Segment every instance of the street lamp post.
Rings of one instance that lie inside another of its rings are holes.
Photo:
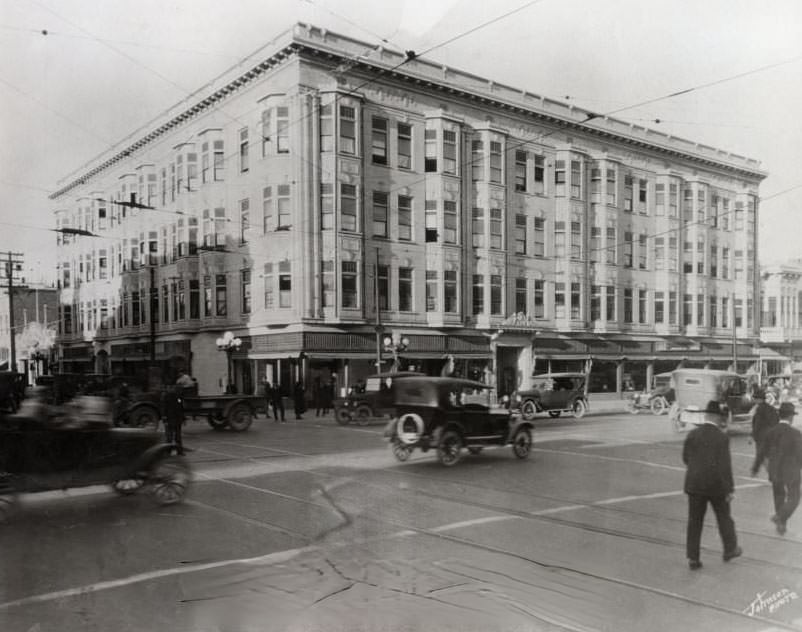
[[[383,337],[382,341],[384,349],[392,353],[393,359],[393,366],[391,372],[397,372],[399,369],[399,360],[398,353],[406,350],[411,342],[407,336],[400,337],[387,334]]]
[[[242,343],[241,339],[235,337],[231,331],[226,331],[222,337],[216,340],[217,349],[226,352],[227,364],[227,379],[226,392],[230,392],[232,383],[232,356],[233,352],[239,349]]]

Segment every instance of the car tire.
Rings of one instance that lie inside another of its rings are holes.
[[[580,399],[575,401],[572,407],[572,411],[574,419],[579,419],[583,417],[587,411],[587,403],[583,400]]]
[[[132,412],[129,416],[128,426],[132,427],[152,429],[156,432],[159,428],[160,418],[158,413],[154,409],[147,407],[141,407]]]
[[[533,400],[525,400],[521,405],[521,415],[525,420],[530,421],[534,418],[537,412],[537,406]]]
[[[628,400],[627,405],[627,409],[629,413],[635,415],[639,414],[639,408],[637,404],[635,398]]]
[[[368,425],[373,416],[373,412],[369,406],[365,405],[360,405],[357,409],[355,413],[355,419],[359,426],[363,426]]]
[[[140,491],[146,483],[144,477],[138,476],[131,477],[133,478],[119,479],[111,484],[113,491],[122,496],[130,496]]]
[[[397,437],[392,440],[392,452],[396,459],[400,462],[404,462],[408,460],[411,454],[413,448],[411,446],[403,444]]]
[[[650,407],[652,414],[657,415],[661,415],[665,414],[668,410],[668,404],[665,398],[661,396],[659,396],[652,399]]]
[[[242,432],[248,430],[252,424],[253,420],[253,415],[250,407],[245,404],[237,404],[229,412],[227,419],[227,424],[230,429],[236,432]]]
[[[532,441],[531,431],[525,427],[519,427],[515,432],[512,439],[512,449],[515,456],[519,459],[527,459],[531,451]]]
[[[562,411],[556,410],[551,410],[553,411],[548,411],[549,416],[552,418],[557,418],[561,416]]]
[[[398,417],[396,424],[396,435],[400,442],[408,446],[412,446],[418,443],[422,436],[424,431],[424,422],[421,416],[416,413],[406,413]]]
[[[190,483],[190,470],[188,464],[183,458],[176,456],[166,456],[155,462],[148,473],[147,481],[150,487],[150,491],[155,501],[161,505],[168,505],[177,503],[183,500]]]
[[[437,452],[438,458],[441,464],[448,467],[455,465],[460,460],[462,445],[462,438],[456,430],[451,429],[445,431],[442,436],[437,447]]]
[[[344,426],[350,424],[351,420],[351,415],[348,409],[343,407],[335,409],[335,418],[338,424]]]

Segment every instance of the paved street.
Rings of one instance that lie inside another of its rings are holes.
[[[407,463],[397,463],[382,438],[382,424],[343,427],[307,414],[303,420],[279,424],[259,418],[248,433],[214,432],[201,421],[190,422],[185,436],[196,478],[187,503],[166,508],[156,507],[146,496],[121,498],[102,488],[26,497],[20,510],[0,532],[0,631],[134,630],[181,632],[267,630],[749,630],[802,629],[802,518],[791,523],[785,537],[776,535],[770,522],[771,492],[765,480],[748,477],[753,449],[746,435],[732,435],[737,494],[733,511],[744,556],[724,564],[714,521],[709,515],[703,538],[702,571],[690,572],[684,554],[686,505],[680,452],[683,436],[672,432],[666,416],[594,413],[583,420],[538,418],[534,452],[528,461],[517,461],[508,448],[488,450],[445,469],[432,454],[415,453]]]

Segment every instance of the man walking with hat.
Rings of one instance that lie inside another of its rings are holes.
[[[779,407],[779,423],[767,432],[761,445],[752,470],[752,476],[756,475],[764,459],[768,457],[768,475],[772,484],[775,513],[770,519],[776,524],[777,533],[781,535],[786,532],[786,523],[800,503],[800,472],[802,468],[802,433],[792,426],[795,410],[794,404],[785,401]]]
[[[755,451],[756,459],[760,452],[760,447],[763,442],[768,431],[777,424],[779,419],[777,409],[766,402],[765,399],[766,395],[764,390],[758,389],[754,395],[756,403],[752,416],[752,431],[751,436],[755,443]]]

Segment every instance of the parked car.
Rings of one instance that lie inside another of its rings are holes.
[[[763,380],[765,385],[766,403],[776,406],[783,402],[788,401],[798,405],[802,399],[802,372],[795,372],[766,376]]]
[[[507,410],[491,406],[491,388],[483,383],[459,378],[411,376],[398,381],[395,392],[395,417],[386,425],[385,436],[390,443],[395,457],[400,461],[406,461],[414,449],[418,448],[425,452],[431,449],[436,450],[438,458],[443,465],[450,466],[458,462],[464,447],[472,454],[478,454],[484,447],[510,445],[516,457],[522,459],[529,457],[532,441],[532,424]]]
[[[110,483],[113,490],[122,495],[129,495],[146,488],[158,504],[172,504],[182,500],[190,483],[190,468],[182,457],[172,455],[173,445],[163,443],[161,435],[147,429],[112,428],[109,412],[103,409],[106,398],[94,396],[79,396],[69,408],[83,406],[80,410],[72,411],[49,405],[42,396],[39,400],[35,396],[24,401],[20,414],[5,416],[0,422],[0,522],[12,511],[18,494]]]
[[[673,372],[676,399],[669,414],[672,425],[676,431],[681,431],[689,424],[697,424],[703,422],[711,413],[711,408],[716,409],[723,420],[723,425],[728,428],[751,428],[751,412],[755,403],[745,377],[731,371],[701,369],[678,369]]]
[[[642,409],[647,409],[656,415],[661,415],[668,412],[675,399],[675,393],[672,381],[672,372],[654,374],[652,381],[652,388],[639,393],[634,393],[629,397],[628,406],[629,411],[633,414],[637,414]]]
[[[525,420],[532,420],[538,412],[546,412],[553,418],[559,417],[563,412],[571,412],[575,418],[581,418],[589,409],[588,401],[585,390],[588,375],[584,373],[569,373],[547,373],[533,376],[531,388],[513,393],[512,405],[520,410],[521,414]]]
[[[354,421],[363,424],[372,418],[390,415],[394,414],[395,388],[398,380],[404,378],[412,376],[423,376],[424,374],[417,372],[403,371],[399,372],[389,372],[372,375],[366,378],[362,386],[352,386],[346,397],[336,399],[334,403],[335,418],[339,424],[346,425]]]

